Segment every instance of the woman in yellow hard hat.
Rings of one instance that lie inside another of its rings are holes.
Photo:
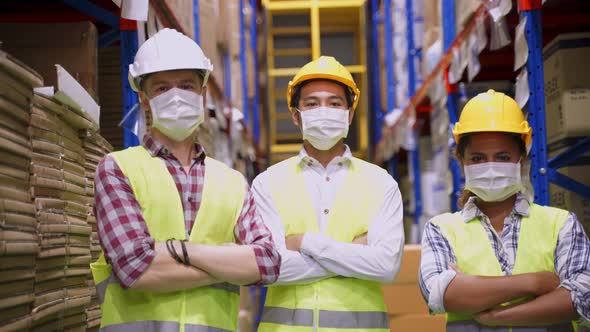
[[[389,318],[379,283],[392,281],[399,270],[404,239],[402,219],[402,203],[397,184],[383,169],[353,157],[349,148],[344,142],[359,96],[359,91],[349,71],[332,57],[323,56],[302,67],[289,84],[287,97],[294,124],[302,130],[303,146],[298,155],[271,167],[254,180],[253,189],[259,214],[270,230],[281,255],[281,272],[276,284],[269,287],[259,331],[320,331],[338,329],[373,332],[389,332]]]
[[[453,131],[457,144],[456,155],[464,169],[465,179],[464,194],[460,201],[463,207],[459,212],[440,215],[429,221],[424,229],[420,273],[420,287],[432,313],[447,313],[447,331],[489,331],[489,326],[505,327],[501,331],[520,331],[519,327],[524,331],[573,331],[573,321],[581,317],[588,322],[590,316],[590,242],[575,215],[559,209],[537,205],[532,202],[531,188],[523,185],[527,153],[531,144],[532,131],[520,108],[513,99],[501,93],[491,90],[476,96],[466,104]]]

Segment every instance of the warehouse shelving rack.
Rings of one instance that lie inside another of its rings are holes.
[[[590,200],[590,188],[558,172],[559,168],[569,165],[590,151],[590,137],[584,138],[555,157],[548,159],[547,155],[543,69],[542,38],[542,0],[517,0],[520,20],[527,19],[526,38],[529,49],[528,60],[526,64],[530,94],[526,111],[528,111],[528,120],[533,130],[533,144],[530,152],[531,164],[531,178],[535,193],[535,203],[543,205],[549,204],[549,182],[553,183]],[[451,61],[453,48],[458,47],[464,41],[474,28],[476,18],[487,15],[483,5],[475,12],[471,20],[462,31],[455,31],[455,0],[442,0],[442,16],[444,56],[433,71],[428,76],[420,88],[414,91],[410,83],[410,101],[403,111],[406,115],[412,112],[423,100],[430,85],[438,74],[447,70]],[[457,161],[451,157],[450,168],[453,178],[452,210],[458,210],[457,199],[461,194],[462,186],[461,171]],[[385,35],[386,55],[392,56],[391,42],[393,32],[388,24],[389,9],[392,0],[384,0],[385,16],[382,21],[385,25]],[[447,106],[451,127],[458,119],[457,94],[450,90],[447,101]],[[387,94],[388,113],[394,110],[394,94],[391,64],[387,63]],[[421,201],[420,184],[414,181],[414,191],[416,206],[414,222],[419,223]],[[377,1],[372,1],[372,30],[374,43],[376,43],[377,25],[381,20],[378,16]],[[380,131],[383,124],[383,111],[374,105],[374,130]],[[411,171],[414,179],[420,179],[420,169],[418,164],[413,161]],[[410,28],[408,34],[408,55],[414,54],[412,33]],[[375,133],[374,139],[380,141],[388,138]],[[411,8],[407,8],[408,22],[411,22]],[[408,70],[410,82],[413,80],[413,70]],[[377,73],[378,69],[373,63],[373,74]],[[374,80],[373,85],[379,87],[379,83]]]
[[[289,111],[276,105],[286,103],[286,96],[287,81],[296,74],[300,67],[309,61],[320,57],[325,49],[322,44],[322,34],[353,33],[354,39],[351,51],[354,52],[355,63],[344,65],[352,73],[361,91],[361,99],[357,109],[353,126],[356,130],[352,136],[356,136],[356,149],[353,149],[353,154],[358,157],[366,157],[368,145],[368,109],[367,86],[368,80],[366,59],[365,0],[312,0],[290,1],[263,0],[266,15],[268,84],[268,123],[269,155],[272,164],[297,153],[301,146],[301,134],[295,130],[287,132],[280,128],[291,127],[291,116]],[[306,38],[309,42],[309,46],[284,48],[278,48],[274,39],[286,36]],[[295,16],[306,21],[296,25],[283,24]],[[289,66],[276,66],[281,61],[289,62]],[[338,58],[339,54],[328,54]]]

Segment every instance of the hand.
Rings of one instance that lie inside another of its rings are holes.
[[[357,244],[368,245],[367,233],[366,232],[358,236],[353,239],[352,243]]]
[[[537,296],[541,296],[554,290],[560,285],[560,279],[555,273],[551,272],[535,272],[537,273],[532,273],[533,281],[532,280],[533,291],[532,293]]]
[[[296,251],[300,251],[301,247],[302,239],[303,241],[304,234],[293,234],[295,235],[291,235],[287,236],[285,240],[286,244],[286,248],[289,250]]]

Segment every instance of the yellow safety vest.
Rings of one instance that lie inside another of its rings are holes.
[[[568,212],[560,209],[531,204],[529,216],[522,218],[514,267],[512,275],[546,271],[555,272],[554,257],[559,233],[567,220]],[[490,276],[500,276],[504,275],[485,230],[478,217],[466,222],[459,211],[453,214],[448,213],[435,217],[432,221],[440,230],[449,243],[457,259],[457,266],[464,273],[469,275]],[[449,312],[447,316],[447,332],[480,331],[481,325],[475,322],[471,315]],[[544,327],[528,328],[506,327],[493,329],[495,331],[525,331],[529,332],[554,331],[573,331],[571,322],[560,326],[552,326],[550,330]],[[520,301],[525,299],[520,299],[513,302]]]
[[[101,331],[117,332],[164,331],[199,332],[220,331],[236,331],[239,300],[239,287],[223,283],[210,286],[165,293],[128,290],[123,289],[112,272],[112,268],[101,253],[99,260],[91,265],[94,280],[101,305],[102,316]],[[153,157],[142,147],[134,147],[111,154],[129,181],[135,196],[141,206],[143,215],[150,233],[156,242],[163,242],[168,239],[186,240],[186,233],[183,208],[176,185],[163,160],[157,157]],[[201,205],[189,238],[190,242],[214,245],[235,242],[234,229],[244,201],[246,184],[242,175],[214,159],[206,158],[205,163],[206,170]]]
[[[301,332],[314,330],[324,332],[346,330],[384,332],[389,331],[389,320],[380,284],[376,282],[344,277],[332,277],[320,281],[305,284],[269,287],[259,328],[260,332],[276,331],[281,332]],[[378,167],[353,157],[350,170],[331,210],[325,234],[335,240],[343,242],[352,242],[355,237],[367,232],[369,225],[383,201],[386,188],[379,175],[385,171]],[[319,232],[317,218],[306,188],[300,165],[295,156],[268,169],[273,179],[271,194],[285,228],[286,236],[308,232]]]

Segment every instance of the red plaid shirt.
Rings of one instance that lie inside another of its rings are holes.
[[[142,210],[133,192],[128,180],[116,163],[112,156],[106,156],[98,166],[95,179],[95,213],[97,218],[99,239],[106,257],[123,287],[128,288],[138,279],[151,263],[155,256],[154,241],[150,234],[142,214]],[[152,156],[158,156],[164,160],[170,173],[174,179],[183,204],[187,233],[191,230],[200,206],[205,173],[205,153],[202,147],[196,143],[197,155],[192,161],[188,175],[184,170],[180,162],[160,143],[147,134],[144,138],[143,145]],[[235,228],[235,235],[240,243],[253,246],[261,277],[259,284],[268,284],[274,282],[279,274],[280,256],[274,245],[269,231],[257,214],[253,196],[247,184],[247,192],[240,215]]]

